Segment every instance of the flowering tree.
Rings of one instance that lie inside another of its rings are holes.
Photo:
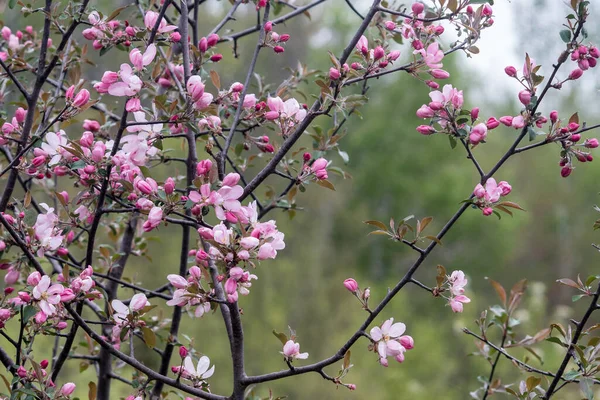
[[[522,70],[508,65],[504,72],[524,86],[517,96],[523,107],[512,116],[480,118],[480,108],[464,109],[463,92],[445,82],[451,77],[442,64],[451,52],[479,53],[476,43],[483,31],[494,24],[492,7],[484,1],[440,0],[396,8],[375,0],[365,15],[355,11],[362,21],[340,56],[330,53],[331,68],[323,74],[301,67],[271,92],[262,83],[251,89],[258,57],[275,58],[293,37],[280,31],[280,24],[324,2],[316,0],[273,19],[270,8],[288,4],[282,1],[233,2],[225,16],[204,38],[199,1],[139,2],[104,16],[87,3],[45,1],[44,9],[9,0],[26,15],[41,13],[45,22],[41,33],[4,24],[0,39],[1,94],[16,105],[4,111],[0,144],[4,160],[0,175],[4,187],[0,201],[0,263],[6,285],[0,304],[0,332],[6,341],[0,349],[0,359],[10,376],[2,376],[11,399],[68,399],[82,382],[60,382],[65,362],[84,357],[72,351],[77,335],[85,335],[98,380],[89,384],[90,398],[108,400],[113,378],[131,385],[130,399],[163,398],[172,390],[201,399],[250,399],[253,386],[312,372],[340,387],[358,389],[351,383],[351,349],[361,339],[367,345],[352,351],[372,351],[374,361],[387,368],[390,359],[401,363],[415,345],[408,326],[383,315],[386,307],[409,282],[445,300],[453,312],[461,312],[468,302],[465,272],[439,267],[434,287],[418,281],[415,274],[463,214],[479,209],[484,216],[510,214],[522,207],[509,200],[511,185],[494,177],[511,157],[553,143],[560,147],[560,175],[568,178],[577,163],[593,161],[589,150],[598,147],[598,140],[581,136],[596,127],[580,124],[578,114],[562,119],[556,110],[545,116],[539,109],[544,99],[596,66],[600,51],[587,42],[585,28],[589,1],[574,0],[560,36],[565,46],[545,79],[535,61],[526,54]],[[239,306],[265,268],[285,249],[285,235],[268,216],[276,208],[294,214],[297,200],[313,184],[334,190],[330,174],[344,172],[329,160],[331,152],[341,152],[342,127],[367,99],[368,81],[395,72],[406,72],[422,83],[431,100],[415,112],[427,122],[415,128],[421,135],[448,136],[451,147],[460,146],[481,178],[438,234],[425,233],[432,217],[384,222],[365,221],[379,233],[416,251],[417,258],[394,287],[371,301],[371,291],[350,278],[342,283],[366,312],[364,321],[330,357],[317,361],[301,350],[295,332],[273,332],[282,343],[282,370],[251,376],[245,370],[243,316]],[[592,288],[598,277],[561,281],[580,292],[574,299],[592,298],[585,314],[572,328],[556,324],[533,335],[517,338],[515,313],[527,284],[518,282],[509,293],[492,281],[502,303],[483,313],[477,323],[480,332],[464,331],[478,340],[478,353],[490,361],[489,379],[471,396],[484,399],[500,391],[521,399],[550,399],[564,385],[578,381],[583,394],[591,400],[599,364],[600,339],[592,338],[582,345],[582,339],[598,326],[585,327],[598,305],[600,290]],[[129,255],[143,253],[148,245],[144,236],[166,224],[182,227],[178,262],[159,289],[144,287],[124,278]],[[209,345],[184,346],[180,329],[182,319],[218,318],[210,312],[219,311],[228,335],[233,372],[231,394],[214,394],[209,383],[219,366],[211,365]],[[232,82],[215,71],[229,43],[237,56],[238,38],[258,35],[244,83]],[[554,370],[540,370],[511,355],[506,348],[520,346],[529,349],[545,339],[565,348],[564,361]],[[485,150],[487,134],[503,125],[518,132],[515,141],[487,173],[474,155]],[[101,80],[92,84],[81,77],[89,46],[101,54],[127,52],[129,61],[101,73]],[[493,373],[503,357],[531,374],[517,386],[501,384]],[[223,37],[218,35],[241,7],[255,7],[258,24]],[[133,354],[136,340],[154,350],[161,362],[157,371],[146,366]],[[38,357],[36,337],[41,334],[57,337],[52,362]],[[281,181],[282,191],[266,199],[256,191],[271,175]],[[311,105],[299,103],[300,84],[313,80],[318,91]],[[186,149],[186,158],[170,157],[169,146],[179,140]],[[120,240],[119,250],[101,244],[104,231]],[[296,147],[296,141],[307,135],[315,139],[312,151]],[[449,27],[456,29],[459,39],[448,45],[442,41]],[[151,169],[163,164],[169,176],[159,181]],[[316,119],[331,119],[329,131],[311,126]],[[493,344],[487,332],[499,328],[502,342]],[[123,367],[134,370],[132,382],[118,374]],[[102,115],[101,120],[83,119],[94,110]],[[16,337],[8,334],[8,324],[17,324]],[[175,164],[183,165],[185,175],[177,176]],[[337,374],[324,370],[336,363]],[[407,43],[398,51],[392,41]]]

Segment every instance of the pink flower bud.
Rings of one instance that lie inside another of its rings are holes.
[[[438,79],[446,79],[450,77],[450,75],[447,71],[439,69],[433,69],[428,72],[435,78]]]
[[[212,161],[207,159],[199,162],[196,169],[197,175],[204,175],[211,171],[212,165]]]
[[[493,11],[491,6],[489,4],[485,4],[483,7],[482,11],[482,15],[485,16],[491,16]]]
[[[26,116],[27,112],[21,107],[19,107],[15,112],[15,117],[18,123],[21,124],[25,121]]]
[[[42,155],[39,156],[35,157],[32,161],[32,165],[37,168],[46,163],[46,157]]]
[[[477,120],[479,114],[479,110],[480,111],[478,107],[476,107],[472,109],[470,114],[471,118],[473,121]]]
[[[187,356],[188,352],[187,348],[184,346],[180,346],[179,350],[179,354],[181,358],[185,358]]]
[[[584,146],[587,148],[596,148],[599,146],[599,142],[598,139],[594,138],[590,138],[585,141]]]
[[[531,92],[527,90],[523,90],[519,92],[518,97],[521,103],[525,106],[527,106],[531,101]]]
[[[396,23],[392,21],[386,21],[384,24],[387,30],[392,30],[392,31],[396,29]]]
[[[418,118],[432,118],[435,114],[434,110],[433,110],[429,107],[427,105],[423,105],[417,110],[416,114]]]
[[[27,280],[27,284],[31,286],[37,286],[41,279],[41,275],[40,272],[36,271],[34,271],[28,276]]]
[[[65,95],[66,100],[70,101],[71,100],[72,100],[74,95],[75,87],[76,86],[72,85],[66,90]]]
[[[341,76],[341,74],[339,70],[333,67],[331,67],[329,71],[329,79],[332,80],[336,80],[340,78]]]
[[[578,68],[577,68],[570,72],[569,77],[570,80],[575,80],[579,78],[583,75],[583,70]]]
[[[431,88],[435,89],[439,89],[440,85],[436,82],[431,80],[426,80],[425,83]]]
[[[180,42],[181,38],[181,34],[178,32],[172,32],[170,35],[170,40],[176,43]]]
[[[47,315],[44,312],[40,311],[36,313],[34,317],[36,323],[41,325],[41,324],[45,323],[47,319]]]
[[[517,71],[515,67],[513,66],[507,66],[504,71],[505,71],[506,74],[511,77],[516,77],[517,73]]]
[[[17,370],[17,374],[20,378],[24,378],[27,377],[27,371],[23,366],[19,366]]]
[[[400,51],[396,50],[389,52],[387,58],[387,59],[392,62],[397,60],[400,56]]]
[[[561,176],[564,178],[568,177],[571,173],[572,172],[572,168],[569,166],[564,166],[561,170]]]
[[[228,173],[224,178],[222,183],[225,186],[233,187],[234,186],[238,183],[240,179],[240,175],[236,173]]]
[[[570,122],[567,127],[569,132],[571,132],[575,131],[579,128],[579,124],[574,122]]]
[[[165,181],[164,186],[164,190],[166,194],[171,194],[173,193],[175,188],[175,184],[174,180],[170,177]]]
[[[492,214],[493,214],[493,209],[491,207],[487,207],[482,210],[484,216],[488,216]],[[455,312],[457,312],[456,310]],[[454,308],[453,309],[454,311]]]
[[[132,98],[128,100],[126,104],[126,110],[129,112],[136,112],[141,110],[141,103],[139,98]]]
[[[0,252],[5,250],[7,246],[6,247],[6,243],[2,240],[0,240]]]
[[[358,284],[355,279],[349,278],[345,280],[344,280],[343,284],[348,291],[355,293],[358,289]]]
[[[416,2],[418,3],[413,3],[411,7],[413,14],[417,15],[422,13],[424,10],[424,5],[421,3],[420,3]]]
[[[94,136],[92,132],[90,131],[85,131],[79,141],[80,146],[84,147],[89,148],[93,145],[94,140]]]
[[[70,382],[69,383],[65,383],[60,390],[60,394],[64,396],[70,396],[74,391],[76,387],[76,386],[74,383]]]
[[[209,46],[208,45],[207,39],[204,37],[202,37],[199,42],[198,47],[199,49],[202,53],[206,52]]]
[[[498,183],[497,187],[500,189],[501,189],[501,195],[504,196],[509,195],[512,190],[512,188],[510,184],[507,183],[509,182],[503,181],[502,181]]]
[[[594,58],[600,58],[600,52],[597,47],[591,46],[589,49],[589,54]]]
[[[272,29],[273,25],[271,21],[269,21],[264,24],[264,28],[265,32],[269,32],[273,30]]]
[[[68,325],[67,322],[63,321],[60,321],[60,323],[59,321],[57,325],[56,323],[56,329],[61,330],[65,329]]]
[[[348,383],[347,388],[352,391],[356,390],[357,386],[354,384],[349,384]]]
[[[83,170],[86,174],[90,175],[94,174],[96,170],[95,166],[91,165],[86,165]]]
[[[486,125],[488,129],[489,130],[490,130],[494,129],[499,126],[500,122],[495,117],[491,117],[486,121]]]
[[[575,143],[579,141],[581,139],[581,135],[579,134],[572,134],[569,139],[573,142]]]
[[[424,48],[424,46],[422,42],[420,40],[416,39],[417,40],[413,40],[411,44],[414,49],[416,50],[420,50]]]
[[[90,94],[88,90],[84,89],[82,89],[75,97],[72,103],[74,107],[80,108],[86,105],[88,102],[90,98]]]
[[[550,119],[552,123],[553,124],[557,122],[558,118],[558,112],[555,110],[550,113]]]
[[[470,5],[469,5],[466,10],[466,12],[468,15],[472,15],[474,12],[473,7]]]
[[[374,49],[373,56],[374,60],[378,60],[385,56],[385,51],[382,46],[378,46]]]
[[[407,335],[404,335],[399,338],[400,345],[401,344],[406,350],[410,350],[414,348],[414,340],[411,336]]]
[[[286,50],[281,46],[275,46],[273,49],[275,53],[282,53]]]
[[[16,129],[15,128],[11,123],[5,122],[2,126],[1,130],[4,135],[9,135],[13,133]]]
[[[219,36],[216,34],[212,34],[208,36],[207,41],[208,47],[212,47],[216,45],[217,44],[219,40]]]
[[[211,56],[210,59],[213,62],[218,62],[223,58],[222,54],[221,54],[218,53]]]
[[[430,135],[436,132],[434,127],[427,125],[421,125],[416,128],[416,129],[418,132],[424,135]]]
[[[504,116],[500,118],[499,121],[503,124],[510,127],[511,125],[512,127],[513,117],[511,116]]]

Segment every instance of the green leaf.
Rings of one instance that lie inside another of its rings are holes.
[[[351,351],[349,350],[345,353],[343,361],[343,367],[344,369],[348,369],[350,365]]]
[[[283,333],[277,332],[276,330],[272,330],[273,334],[280,340],[283,345],[285,345],[288,340],[287,335],[286,335]]]
[[[316,180],[317,184],[321,186],[329,189],[335,191],[335,187],[334,186],[330,181],[326,180]]]
[[[16,0],[9,0],[9,3],[8,4],[10,9],[13,9],[16,4]]]
[[[37,311],[36,307],[29,305],[24,308],[22,314],[22,319],[24,324],[27,324],[28,320],[32,317],[37,313]]]
[[[541,378],[533,377],[535,376],[531,376],[527,378],[526,383],[527,390],[530,392],[538,386],[541,382]]]
[[[580,295],[576,295],[572,296],[572,302],[575,302],[579,300],[585,296],[586,295],[581,294]]]
[[[146,344],[149,348],[153,348],[156,344],[156,336],[153,330],[148,327],[141,327],[144,340]]]
[[[566,43],[569,43],[571,40],[571,31],[567,29],[560,31],[560,36],[562,40]]]

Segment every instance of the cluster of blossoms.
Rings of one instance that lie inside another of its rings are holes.
[[[21,107],[18,107],[14,114],[14,115],[10,122],[4,122],[0,130],[0,145],[4,145],[8,143],[10,139],[16,139],[17,135],[21,133],[25,119],[27,111]]]
[[[173,274],[168,275],[167,278],[171,284],[175,289],[172,299],[167,302],[167,305],[174,306],[184,307],[189,311],[195,307],[194,314],[195,318],[200,318],[212,308],[209,300],[212,290],[206,290],[202,284],[202,270],[197,266],[192,266],[189,270],[189,275],[187,279],[179,275]],[[193,253],[199,263],[206,263],[207,255],[203,250]]]
[[[500,205],[499,202],[500,198],[506,196],[511,192],[512,188],[506,181],[496,182],[495,178],[490,178],[485,182],[485,187],[479,183],[476,186],[473,192],[474,197],[472,203],[475,206],[482,210],[484,216],[490,216],[494,211],[493,207]]]
[[[590,68],[594,68],[597,64],[597,59],[600,58],[600,52],[597,47],[591,45],[587,46],[581,45],[571,52],[571,60],[577,63],[578,67],[570,72],[569,77],[570,80],[575,80],[582,76],[584,71],[588,70]]]
[[[209,390],[209,384],[205,381],[214,374],[215,366],[210,367],[210,359],[206,356],[201,356],[195,366],[192,358],[189,354],[188,349],[184,346],[179,347],[179,354],[182,360],[181,365],[172,366],[171,369],[173,373],[185,379],[192,381],[194,387],[201,388],[204,390]]]
[[[361,61],[352,62],[349,68],[355,71],[359,71],[364,76],[378,72],[393,64],[400,56],[400,51],[396,50],[386,50],[383,46],[378,45],[373,48],[370,48],[368,39],[363,35],[356,44],[355,53]],[[348,66],[344,64],[341,71],[338,68],[338,72],[346,73],[349,71]],[[333,76],[330,70],[330,78],[338,79],[334,72]]]
[[[198,49],[201,53],[203,57],[203,60],[209,60],[213,62],[218,62],[223,58],[222,54],[213,51],[209,52],[209,50],[217,45],[220,39],[216,32],[206,37],[201,38],[198,44]]]
[[[85,39],[93,41],[93,48],[97,50],[111,47],[117,45],[131,46],[132,42],[139,40],[139,33],[144,34],[144,29],[139,28],[132,25],[127,21],[122,22],[116,19],[108,20],[98,12],[96,11],[89,14],[88,19],[91,27],[84,30],[82,34]],[[157,34],[173,42],[179,42],[181,38],[180,34],[176,32],[177,26],[173,25],[168,25],[164,17],[161,19],[157,30]],[[144,24],[147,32],[151,32],[158,20],[159,14],[149,10],[145,15],[144,20]]]
[[[282,53],[286,50],[283,46],[290,38],[290,34],[279,34],[273,30],[273,24],[270,20],[264,24],[264,30],[266,34],[264,45],[268,47],[272,48],[275,53]]]
[[[463,271],[457,270],[452,272],[450,276],[447,276],[446,284],[451,295],[448,298],[448,303],[454,313],[459,313],[463,311],[463,304],[471,301],[468,297],[464,295],[465,290],[464,289],[468,282]]]
[[[572,172],[574,168],[573,164],[575,160],[584,163],[593,161],[593,157],[589,150],[599,147],[599,142],[597,138],[589,138],[581,142],[582,138],[579,132],[579,123],[571,119],[566,126],[562,126],[563,121],[560,121],[557,110],[550,113],[550,119],[551,123],[548,136],[546,140],[556,142],[561,145],[560,159],[559,164],[561,168],[560,172],[562,177],[568,177]]]
[[[419,125],[415,130],[424,135],[430,135],[436,133],[444,133],[461,138],[468,138],[468,141],[474,146],[485,141],[487,137],[488,131],[498,127],[500,123],[496,118],[491,117],[485,122],[476,123],[479,119],[479,108],[476,107],[471,110],[463,110],[462,107],[464,102],[463,91],[453,87],[449,84],[443,87],[442,91],[436,90],[430,92],[429,94],[431,101],[427,104],[423,104],[416,112],[417,117],[427,119],[431,119],[431,125]]]
[[[48,395],[55,395],[52,397],[46,397],[60,400],[71,399],[71,396],[74,392],[76,388],[76,384],[72,382],[68,382],[62,385],[59,390],[56,390],[56,386],[47,370],[49,362],[46,358],[45,360],[40,361],[37,368],[32,367],[28,370],[22,365],[18,366],[16,370],[16,376],[23,382],[27,382],[30,384],[35,383],[39,384],[39,387]],[[37,385],[33,386],[37,389]]]
[[[7,304],[12,307],[32,306],[37,310],[32,320],[41,328],[61,330],[67,327],[65,320],[67,314],[63,307],[64,303],[69,303],[79,298],[94,300],[102,297],[101,293],[95,289],[95,283],[92,278],[93,272],[92,266],[88,266],[78,276],[67,282],[62,274],[57,276],[57,283],[53,284],[51,278],[36,271],[32,272],[27,278],[26,282],[27,286],[22,290],[18,292],[16,297],[8,299]],[[18,281],[21,273],[15,268],[11,267],[9,272],[5,277],[5,282],[12,285]],[[12,308],[0,308],[0,322],[2,326],[14,315]],[[4,290],[6,295],[13,293],[13,288],[9,287]]]
[[[113,300],[111,304],[113,311],[112,317],[114,322],[111,339],[113,344],[116,348],[119,348],[121,342],[129,338],[135,329],[146,325],[144,321],[140,319],[144,314],[150,304],[146,297],[143,293],[138,293],[133,296],[130,301],[128,306],[118,299]]]
[[[34,51],[36,46],[36,34],[32,26],[27,26],[24,32],[17,30],[14,34],[8,26],[4,26],[0,31],[0,59],[4,62],[10,62],[13,57],[26,51]],[[52,47],[52,39],[48,38],[48,47]]]
[[[329,161],[323,158],[319,158],[315,160],[311,163],[312,157],[310,153],[307,152],[303,154],[303,166],[297,178],[297,182],[305,182],[313,178],[318,181],[328,180],[327,168],[329,164]]]
[[[113,96],[121,97],[125,96],[129,97],[137,95],[143,85],[143,81],[135,74],[143,72],[144,68],[153,62],[157,52],[156,45],[150,44],[143,53],[137,48],[132,49],[129,54],[130,65],[126,63],[121,64],[119,72],[107,71],[103,74],[101,81],[95,84],[94,87],[98,93],[107,93]],[[139,100],[129,99],[127,106],[127,111],[139,111]]]
[[[390,318],[380,326],[373,327],[370,331],[370,336],[373,343],[369,346],[369,350],[377,353],[379,357],[379,363],[383,366],[388,367],[388,357],[393,357],[397,362],[402,363],[405,357],[404,354],[407,350],[414,348],[414,341],[412,337],[404,334],[406,330],[405,324],[400,322],[394,323],[394,319]]]

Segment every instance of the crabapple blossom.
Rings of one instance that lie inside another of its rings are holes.
[[[56,312],[56,306],[61,302],[61,294],[64,290],[63,286],[59,284],[51,285],[51,279],[45,274],[40,280],[38,284],[34,287],[32,292],[34,299],[38,301],[38,305],[43,313],[47,316],[53,316]]]
[[[394,323],[394,319],[390,318],[383,323],[380,328],[378,325],[370,330],[370,336],[374,344],[374,351],[378,353],[379,357],[379,363],[387,368],[388,364],[387,357],[394,357],[399,362],[404,362],[404,353],[407,349],[401,343],[400,339],[406,330],[405,324],[400,322]],[[403,339],[406,343],[411,343],[413,347],[415,343],[411,340]]]
[[[295,359],[307,359],[309,355],[308,352],[300,353],[300,344],[295,342],[293,340],[289,340],[284,344],[282,353],[287,361],[291,362]]]
[[[209,368],[210,364],[210,359],[206,356],[201,356],[195,368],[192,358],[188,355],[184,360],[183,366],[185,374],[183,374],[184,377],[193,381],[203,381],[211,377],[214,373],[215,369],[214,365]]]

